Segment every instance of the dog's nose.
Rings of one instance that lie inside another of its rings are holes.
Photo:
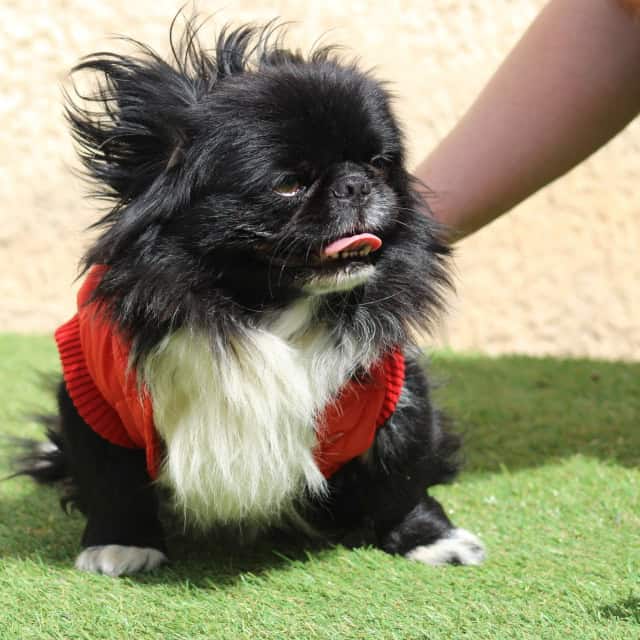
[[[369,181],[365,176],[355,175],[347,175],[337,180],[332,187],[332,191],[335,197],[342,199],[359,199],[367,195],[371,192],[371,185]]]

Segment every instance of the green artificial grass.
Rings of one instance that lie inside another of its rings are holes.
[[[212,540],[171,539],[172,564],[146,576],[117,579],[79,573],[72,568],[83,523],[79,515],[65,516],[58,507],[56,492],[21,479],[0,482],[0,638],[23,639],[262,639],[481,639],[524,638],[628,639],[640,637],[640,364],[514,357],[491,358],[443,353],[432,358],[431,371],[443,384],[436,396],[456,419],[465,436],[466,470],[455,484],[434,490],[456,523],[478,533],[488,546],[489,558],[482,567],[429,568],[370,549],[307,549],[290,545],[262,543],[244,553]],[[58,370],[51,339],[0,335],[0,433],[30,437],[38,435],[38,426],[24,415],[52,408],[53,401],[42,389],[41,372]],[[0,475],[9,470],[4,460]]]

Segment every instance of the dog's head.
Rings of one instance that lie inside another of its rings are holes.
[[[102,194],[116,201],[113,209],[101,222],[104,232],[87,254],[87,264],[102,263],[111,267],[98,293],[117,308],[121,324],[140,322],[126,318],[123,309],[153,310],[156,325],[201,319],[222,299],[249,313],[302,296],[333,296],[368,290],[371,300],[391,295],[401,312],[406,295],[407,278],[430,280],[424,306],[437,301],[437,288],[445,278],[440,258],[447,253],[426,215],[416,211],[417,199],[405,166],[401,133],[391,111],[389,95],[381,83],[352,64],[342,63],[332,49],[317,50],[307,57],[285,50],[274,28],[259,30],[247,27],[221,33],[214,51],[201,47],[193,26],[189,24],[182,39],[173,46],[174,59],[170,65],[147,48],[132,56],[98,54],[87,58],[76,68],[97,71],[104,78],[93,100],[97,110],[69,103],[68,116],[90,174],[102,185]]]

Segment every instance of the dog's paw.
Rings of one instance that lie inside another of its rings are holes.
[[[483,544],[477,536],[463,528],[455,528],[450,531],[448,536],[440,539],[431,545],[417,546],[405,555],[408,559],[430,565],[443,565],[447,564],[466,565],[480,565],[487,555]]]
[[[150,571],[168,560],[165,554],[155,548],[144,548],[132,546],[111,545],[88,547],[79,554],[75,562],[75,567],[82,571],[101,573],[113,577],[144,571]]]

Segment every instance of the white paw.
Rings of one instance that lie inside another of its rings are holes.
[[[451,530],[448,537],[437,540],[434,544],[416,547],[405,555],[408,559],[430,565],[458,564],[465,565],[480,565],[485,558],[486,554],[484,546],[480,539],[472,533],[462,528],[456,528]]]
[[[114,577],[127,574],[131,574],[141,571],[150,571],[168,560],[165,554],[154,548],[144,548],[132,546],[111,545],[87,547],[76,557],[75,567],[82,571],[100,573]]]

